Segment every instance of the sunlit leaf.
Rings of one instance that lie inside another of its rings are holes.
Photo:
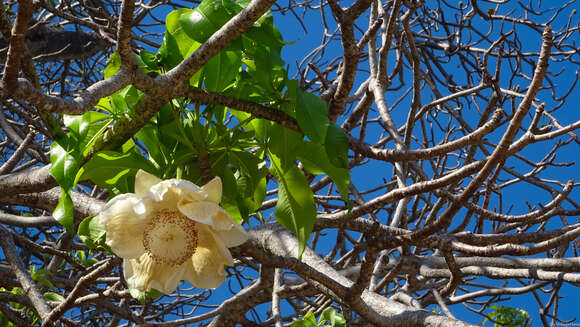
[[[298,151],[298,158],[303,164],[307,171],[313,174],[327,174],[337,186],[343,200],[348,201],[348,187],[350,180],[350,171],[345,168],[339,168],[332,164],[326,154],[322,145],[309,142],[304,142]]]
[[[329,124],[328,113],[326,103],[316,96],[310,93],[298,91],[297,93],[296,110],[296,118],[301,128],[309,139],[315,142],[324,143]]]
[[[81,241],[90,248],[93,249],[104,245],[106,231],[104,229],[99,223],[97,216],[89,216],[84,219],[79,225],[78,230],[78,234]]]
[[[43,296],[46,301],[64,302],[65,300],[65,298],[61,295],[57,293],[53,292],[45,292]]]
[[[349,141],[347,136],[343,129],[335,124],[331,124],[328,128],[325,140],[325,150],[329,160],[333,165],[339,168],[348,168],[348,155]]]
[[[78,147],[77,140],[68,136],[63,139],[55,142],[51,145],[51,150],[50,154],[51,166],[48,170],[62,188],[69,190],[68,189],[74,186],[75,177],[80,165],[80,154]]]
[[[114,52],[110,57],[107,63],[106,67],[104,71],[104,78],[106,79],[112,76],[118,72],[120,68],[121,64],[121,60],[119,55],[118,52]]]
[[[214,33],[230,19],[242,9],[239,5],[230,0],[204,0],[197,8],[180,16],[179,22],[184,30],[190,38],[199,42],[203,43]]]
[[[208,91],[219,92],[223,90],[234,81],[240,67],[242,58],[240,53],[233,51],[222,51],[212,58],[205,66],[203,75],[204,77],[204,86]]]
[[[62,189],[61,194],[61,198],[54,211],[53,212],[53,216],[60,224],[64,226],[71,235],[75,235],[74,224],[74,205],[68,189]]]
[[[271,155],[272,164],[271,171],[275,176],[279,184],[278,193],[278,201],[274,213],[277,221],[296,235],[299,243],[299,250],[297,256],[300,259],[306,246],[316,218],[316,208],[313,197],[313,194],[303,173],[294,165],[288,167],[283,170],[281,160],[275,155]]]

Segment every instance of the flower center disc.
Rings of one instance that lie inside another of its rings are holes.
[[[150,255],[155,263],[164,264],[168,264],[176,266],[183,264],[196,250],[198,243],[198,231],[196,227],[196,223],[179,212],[164,209],[157,212],[152,220],[147,224],[143,238],[143,245],[148,254]]]

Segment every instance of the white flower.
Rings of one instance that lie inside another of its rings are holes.
[[[172,293],[182,279],[199,288],[217,288],[225,279],[224,265],[233,266],[233,260],[228,248],[244,243],[248,238],[245,231],[219,204],[222,193],[221,180],[217,177],[204,186],[200,187],[186,180],[172,179],[163,181],[158,178],[139,169],[135,179],[135,194],[131,193],[120,195],[110,200],[99,215],[99,221],[106,231],[106,242],[116,254],[124,259],[124,275],[129,285],[133,288],[144,291],[154,288],[164,293]]]

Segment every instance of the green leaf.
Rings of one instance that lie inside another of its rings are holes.
[[[179,20],[183,29],[190,38],[198,42],[202,43],[206,41],[217,29],[205,15],[199,10],[194,10],[181,16]]]
[[[256,42],[277,50],[280,50],[286,43],[284,42],[281,34],[275,26],[273,22],[273,17],[271,14],[267,13],[260,18],[251,28],[246,31],[244,35]]]
[[[197,42],[189,36],[183,28],[181,22],[182,16],[187,15],[193,11],[193,9],[183,8],[178,10],[173,11],[167,15],[166,20],[166,28],[167,32],[171,34],[176,41],[179,52],[182,56],[184,58],[193,52],[191,47],[194,47],[193,51],[198,48],[201,43]]]
[[[226,165],[220,175],[221,175],[223,184],[223,194],[221,204],[224,209],[239,223],[249,215],[249,209],[245,207],[245,204],[243,203],[243,199],[238,191],[238,185],[235,177],[233,173],[230,168]]]
[[[527,326],[526,322],[527,322],[529,318],[529,314],[524,310],[507,306],[502,306],[494,305],[489,308],[496,310],[488,314],[489,317],[500,324],[494,324],[494,327],[505,326],[510,327],[514,327]],[[482,322],[484,323],[488,320],[487,318]]]
[[[82,169],[82,174],[79,179],[83,180],[88,179],[100,186],[114,191],[115,194],[120,193],[133,192],[134,178],[135,174],[140,168],[151,173],[156,173],[156,168],[146,158],[142,156],[140,152],[130,145],[125,145],[126,148],[131,147],[123,152],[111,151],[103,151],[92,157],[90,161],[85,164]]]
[[[62,139],[54,142],[51,146],[51,155],[50,153],[51,166],[48,170],[62,188],[62,195],[53,213],[54,218],[61,224],[73,235],[75,234],[74,227],[74,215],[73,217],[74,206],[70,194],[70,190],[75,184],[75,178],[79,169],[81,156],[78,146],[77,136],[71,135],[67,135]],[[72,133],[78,133],[80,126],[77,131]]]
[[[348,193],[349,195],[348,187],[350,180],[350,171],[345,168],[339,168],[332,164],[326,154],[322,145],[309,142],[304,142],[302,146],[298,150],[297,157],[303,164],[306,170],[312,174],[318,175],[323,173],[329,176],[337,186],[342,198],[345,202],[349,202]]]
[[[46,276],[49,276],[53,274],[48,270],[44,269],[42,269],[36,270],[36,266],[31,266],[30,269],[30,274],[32,279],[41,283],[50,288],[54,288],[54,286],[51,281],[46,278]]]
[[[326,103],[316,96],[307,92],[301,92],[299,89],[297,93],[296,110],[296,118],[299,125],[309,139],[315,142],[323,143],[326,136],[329,123],[327,108]]]
[[[107,63],[107,65],[104,71],[104,78],[106,79],[112,76],[118,72],[120,68],[121,64],[121,60],[119,55],[118,52],[114,52],[110,57]]]
[[[253,81],[257,83],[265,92],[271,98],[277,100],[281,98],[281,93],[287,79],[287,74],[284,68],[285,62],[281,59],[279,51],[265,46],[246,37],[242,37],[244,52],[250,57],[242,61],[247,67],[247,72]]]
[[[130,287],[129,286],[129,290],[132,297],[138,300],[141,304],[145,304],[147,300],[154,300],[158,298],[163,295],[162,293],[155,289],[150,289],[150,290],[146,292]]]
[[[342,315],[338,314],[334,308],[330,307],[327,307],[321,314],[319,318],[319,324],[327,322],[330,323],[330,326],[337,327],[342,327],[346,326],[346,321]]]
[[[347,136],[343,129],[335,124],[331,124],[328,128],[325,140],[325,150],[329,160],[333,165],[339,168],[348,168],[348,157],[349,141]]]
[[[44,293],[44,299],[47,301],[64,302],[65,300],[65,298],[61,295],[57,293],[53,292],[48,292]]]
[[[122,115],[130,113],[131,111],[124,98],[121,94],[117,93],[114,93],[109,97],[111,101],[113,109],[113,113],[118,117],[122,116]]]
[[[80,165],[80,153],[77,147],[78,146],[77,141],[69,136],[66,136],[64,139],[56,141],[51,145],[51,150],[50,154],[51,166],[48,170],[62,188],[68,189],[73,187],[76,174]]]
[[[260,208],[266,196],[266,189],[267,181],[266,177],[263,177],[259,182],[255,189],[252,197],[251,198],[246,198],[245,201],[250,208],[250,212],[254,212]]]
[[[110,113],[114,112],[113,111],[113,109],[112,109],[109,97],[104,97],[106,98],[101,98],[98,103],[98,104],[94,107]]]
[[[260,207],[266,195],[266,175],[269,173],[262,159],[258,158],[254,155],[247,152],[239,151],[230,151],[228,154],[229,162],[238,169],[235,175],[237,183],[237,191],[240,196],[243,203],[243,208],[247,208],[248,213],[252,213]]]
[[[258,140],[263,146],[270,137],[269,133],[270,127],[274,124],[264,119],[254,118],[248,113],[232,109],[229,110],[236,118],[240,124],[244,121],[243,127],[248,131],[253,131],[257,140]]]
[[[204,78],[204,86],[208,91],[221,92],[234,81],[235,77],[238,73],[242,59],[240,52],[230,51],[221,51],[208,62],[204,68],[203,72]]]
[[[139,51],[139,56],[143,62],[150,71],[158,71],[159,69],[157,60],[156,55],[151,52],[143,49]]]
[[[90,249],[94,249],[98,247],[104,245],[106,232],[103,227],[99,222],[98,216],[89,216],[84,219],[79,225],[78,230],[78,234],[81,241],[87,245]]]
[[[74,224],[74,205],[68,189],[63,188],[61,194],[61,198],[53,212],[53,216],[60,224],[64,226],[71,235],[75,235]]]
[[[129,112],[132,112],[135,107],[140,99],[142,98],[142,92],[138,90],[138,89],[131,85],[130,85],[118,92],[124,98],[126,105],[129,109]]]
[[[270,154],[272,162],[271,170],[277,179],[279,185],[278,194],[278,201],[274,213],[277,221],[296,235],[299,242],[298,258],[300,259],[305,248],[314,225],[316,217],[316,208],[313,197],[313,194],[303,173],[294,164],[284,169],[280,158],[273,154]]]
[[[183,60],[183,56],[181,54],[178,42],[175,38],[170,32],[166,32],[163,42],[158,51],[157,55],[161,64],[166,71],[170,70],[179,64]]]
[[[147,147],[149,157],[149,161],[158,168],[166,166],[169,162],[168,155],[169,157],[168,151],[164,144],[160,139],[160,134],[158,129],[156,125],[149,123],[142,128],[135,136]]]
[[[272,153],[276,154],[276,156],[280,158],[282,170],[286,170],[288,166],[293,166],[297,152],[304,143],[302,135],[296,132],[283,127],[277,124],[275,124],[270,127],[269,132],[270,139],[268,145],[268,150]]]
[[[316,319],[312,311],[310,311],[301,317],[307,323],[312,326],[316,326],[318,325],[316,321]]]
[[[179,21],[183,29],[189,37],[201,43],[205,42],[214,33],[232,18],[236,14],[241,11],[242,7],[230,0],[204,0],[197,8],[187,13],[180,16]]]
[[[76,139],[76,147],[84,154],[88,153],[90,147],[96,139],[112,121],[111,116],[100,112],[89,111],[81,115],[63,115],[64,124],[69,128],[69,137]]]
[[[228,152],[229,162],[234,166],[238,168],[246,175],[250,177],[252,183],[250,186],[252,189],[256,187],[258,183],[259,179],[263,178],[266,175],[267,171],[260,169],[260,164],[264,161],[253,154],[245,151],[237,151],[233,150]]]

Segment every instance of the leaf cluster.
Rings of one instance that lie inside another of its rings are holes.
[[[69,132],[53,144],[51,151],[51,173],[62,187],[62,198],[53,215],[72,233],[76,232],[70,191],[80,181],[88,181],[108,190],[111,196],[133,191],[134,177],[137,170],[142,169],[163,178],[184,178],[201,186],[208,175],[220,176],[224,185],[223,207],[238,221],[245,221],[260,208],[266,196],[266,185],[272,177],[278,184],[278,199],[274,214],[277,221],[297,235],[300,244],[299,257],[303,251],[313,227],[317,210],[307,176],[326,174],[335,182],[344,201],[348,201],[348,187],[350,176],[348,166],[348,138],[342,129],[328,120],[327,104],[317,96],[299,89],[297,80],[289,79],[280,55],[284,42],[270,14],[266,14],[238,39],[229,45],[189,79],[190,87],[237,97],[241,99],[268,105],[270,110],[283,112],[296,120],[303,134],[239,110],[212,103],[203,105],[186,98],[177,98],[164,105],[155,117],[119,149],[98,152],[90,158],[86,157],[95,141],[110,126],[126,115],[131,116],[143,93],[131,85],[99,101],[97,110],[78,116],[65,116],[63,121]],[[164,41],[156,53],[144,50],[134,56],[141,70],[148,73],[164,74],[177,66],[247,4],[228,0],[205,0],[196,9],[181,9],[168,13]],[[89,232],[94,220],[81,224],[84,243],[91,246],[101,244],[102,234]],[[114,52],[103,73],[106,79],[120,70],[120,56]]]

